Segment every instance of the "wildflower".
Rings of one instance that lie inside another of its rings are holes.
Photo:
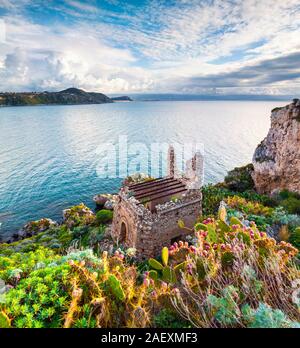
[[[134,257],[136,254],[136,249],[134,248],[128,248],[126,251],[127,256],[132,257]]]
[[[178,288],[174,288],[172,291],[172,294],[179,297],[180,296],[180,292]]]
[[[164,292],[165,291],[169,288],[168,287],[167,283],[163,282],[161,284],[161,288]]]
[[[209,250],[210,248],[210,244],[208,243],[204,243],[204,246],[205,250]]]
[[[80,298],[82,295],[83,290],[80,288],[76,288],[78,289],[74,289],[72,293],[72,296],[76,298]]]
[[[189,248],[192,253],[196,253],[196,249],[195,246],[190,246],[190,248]]]
[[[192,264],[188,264],[187,267],[187,271],[191,276],[193,272],[193,265]]]
[[[156,291],[152,291],[151,294],[152,297],[155,298],[157,297],[157,295]]]
[[[147,278],[145,278],[143,282],[143,284],[145,287],[149,287],[150,285],[150,280]]]
[[[120,254],[119,257],[122,261],[123,260],[125,256],[122,254]]]

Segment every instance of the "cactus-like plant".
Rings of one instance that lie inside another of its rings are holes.
[[[233,226],[231,225],[236,225],[243,226],[242,222],[236,217],[234,216],[233,215],[230,219],[230,225]]]
[[[158,275],[157,271],[153,270],[150,270],[149,273],[149,277],[155,281],[158,279]]]
[[[163,265],[158,261],[152,258],[151,257],[148,261],[149,265],[156,270],[160,271],[161,270],[163,269]]]
[[[74,281],[72,294],[72,298],[66,318],[64,324],[64,328],[69,328],[71,327],[73,322],[74,322],[74,316],[77,311],[78,307],[78,304],[82,296],[83,291],[82,290],[81,288],[78,288],[76,281]]]
[[[159,278],[159,274],[160,272],[161,279],[166,282],[171,283],[175,283],[177,280],[177,275],[179,275],[179,272],[185,269],[186,263],[186,261],[180,263],[173,267],[169,266],[168,265],[169,255],[169,251],[167,247],[162,248],[162,260],[163,264],[162,264],[158,261],[154,259],[149,259],[149,265],[155,270],[150,270],[149,275],[149,277],[155,281]]]
[[[218,216],[219,220],[222,220],[220,221],[226,222],[227,214],[226,208],[225,208],[223,200],[220,204],[218,212]]]
[[[206,225],[202,223],[196,223],[194,227],[195,231],[199,231],[202,230],[207,231],[207,225]]]
[[[121,301],[124,301],[126,297],[120,281],[119,281],[115,275],[111,274],[108,278],[108,280],[107,281],[111,291],[116,298]]]
[[[168,264],[169,255],[169,251],[167,247],[164,247],[162,250],[162,262],[164,266],[167,266]]]
[[[174,283],[176,282],[176,275],[174,270],[170,267],[165,267],[162,272],[162,278],[165,282]]]
[[[218,235],[214,226],[212,225],[208,225],[207,228],[207,240],[211,243],[217,243],[218,239]]]

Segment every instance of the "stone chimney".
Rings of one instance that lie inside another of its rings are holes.
[[[188,189],[199,189],[201,188],[203,184],[203,180],[204,162],[203,155],[199,152],[201,151],[197,151],[193,157],[191,159],[187,160],[186,165],[185,173],[186,183]]]
[[[176,173],[176,161],[175,150],[173,146],[171,145],[170,145],[168,150],[167,165],[167,176],[174,177],[175,177]]]

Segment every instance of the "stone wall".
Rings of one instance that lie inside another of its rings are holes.
[[[114,218],[112,228],[112,237],[117,242],[122,241],[122,223],[126,228],[126,240],[122,243],[126,248],[131,247],[137,248],[137,257],[140,259],[145,258],[154,257],[160,254],[162,247],[170,245],[173,239],[182,237],[190,233],[188,230],[178,228],[178,220],[183,220],[186,226],[192,228],[197,218],[201,215],[202,199],[200,190],[190,190],[181,199],[176,202],[168,202],[157,207],[157,212],[152,213],[142,205],[133,197],[128,197],[125,191],[121,191],[117,200],[114,210]]]

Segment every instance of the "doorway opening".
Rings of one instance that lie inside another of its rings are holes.
[[[120,233],[120,237],[119,239],[120,243],[124,243],[126,241],[127,231],[127,227],[125,223],[126,222],[122,222],[121,225]]]

